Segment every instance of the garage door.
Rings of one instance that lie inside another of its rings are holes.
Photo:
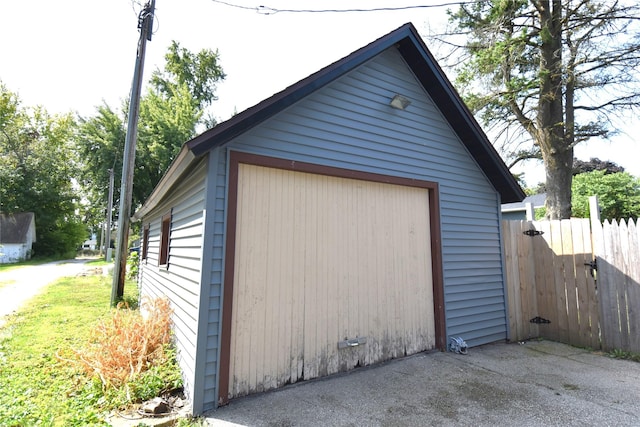
[[[302,380],[314,378],[430,349],[435,346],[434,315],[428,189],[245,164],[238,167],[234,268],[228,398],[264,391]]]

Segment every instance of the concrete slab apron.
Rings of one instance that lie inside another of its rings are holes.
[[[379,366],[359,369],[346,374],[290,386],[280,390],[235,400],[228,405],[209,414],[207,421],[212,426],[242,425],[247,426],[381,426],[469,425],[476,426],[514,425],[523,426],[576,426],[592,425],[625,426],[640,425],[640,364],[611,358],[554,342],[539,341],[523,344],[494,344],[469,349],[468,356],[449,353],[423,353]]]

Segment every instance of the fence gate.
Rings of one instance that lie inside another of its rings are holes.
[[[594,259],[590,223],[590,219],[573,219],[558,221],[503,221],[504,246],[509,304],[510,339],[518,341],[536,337],[542,337],[578,346],[600,348],[599,314],[596,285],[592,263]]]
[[[640,228],[637,221],[626,221],[614,222],[605,221],[603,225],[594,224],[593,235],[596,248],[598,267],[598,285],[602,347],[606,350],[620,349],[640,354]]]
[[[571,219],[559,221],[503,221],[504,246],[511,340],[523,340],[536,337],[543,337],[573,345],[608,350],[619,349],[640,354],[640,262],[640,220],[592,222],[588,219]]]

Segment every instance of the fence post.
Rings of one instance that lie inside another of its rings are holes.
[[[527,221],[535,221],[535,211],[533,205],[533,203],[526,203],[525,205],[526,217]]]
[[[604,324],[607,323],[605,313],[605,308],[603,304],[603,292],[606,292],[603,279],[605,277],[607,268],[602,259],[605,252],[604,241],[603,225],[601,221],[600,210],[598,197],[594,195],[589,197],[589,206],[591,230],[593,258],[599,268],[597,272],[595,281],[598,292],[596,299],[596,305],[598,313],[598,328],[600,332],[600,348],[604,348],[608,338],[606,328]]]
[[[589,196],[589,204],[590,220],[592,237],[593,255],[596,259],[603,254],[603,243],[602,224],[600,216],[600,209],[598,200],[598,196]]]
[[[593,226],[593,222],[596,221],[601,224],[600,214],[600,210],[599,206],[598,197],[594,195],[589,197],[589,208],[590,218]]]

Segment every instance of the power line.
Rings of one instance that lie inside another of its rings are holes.
[[[254,7],[246,6],[229,2],[222,0],[211,0],[212,2],[235,8],[254,11],[260,14],[269,15],[273,15],[277,13],[336,13],[361,12],[402,11],[400,10],[423,9],[436,8],[452,6],[461,6],[475,3],[477,1],[457,1],[428,5],[412,5],[392,7],[360,8],[330,9],[280,9],[262,5]]]

